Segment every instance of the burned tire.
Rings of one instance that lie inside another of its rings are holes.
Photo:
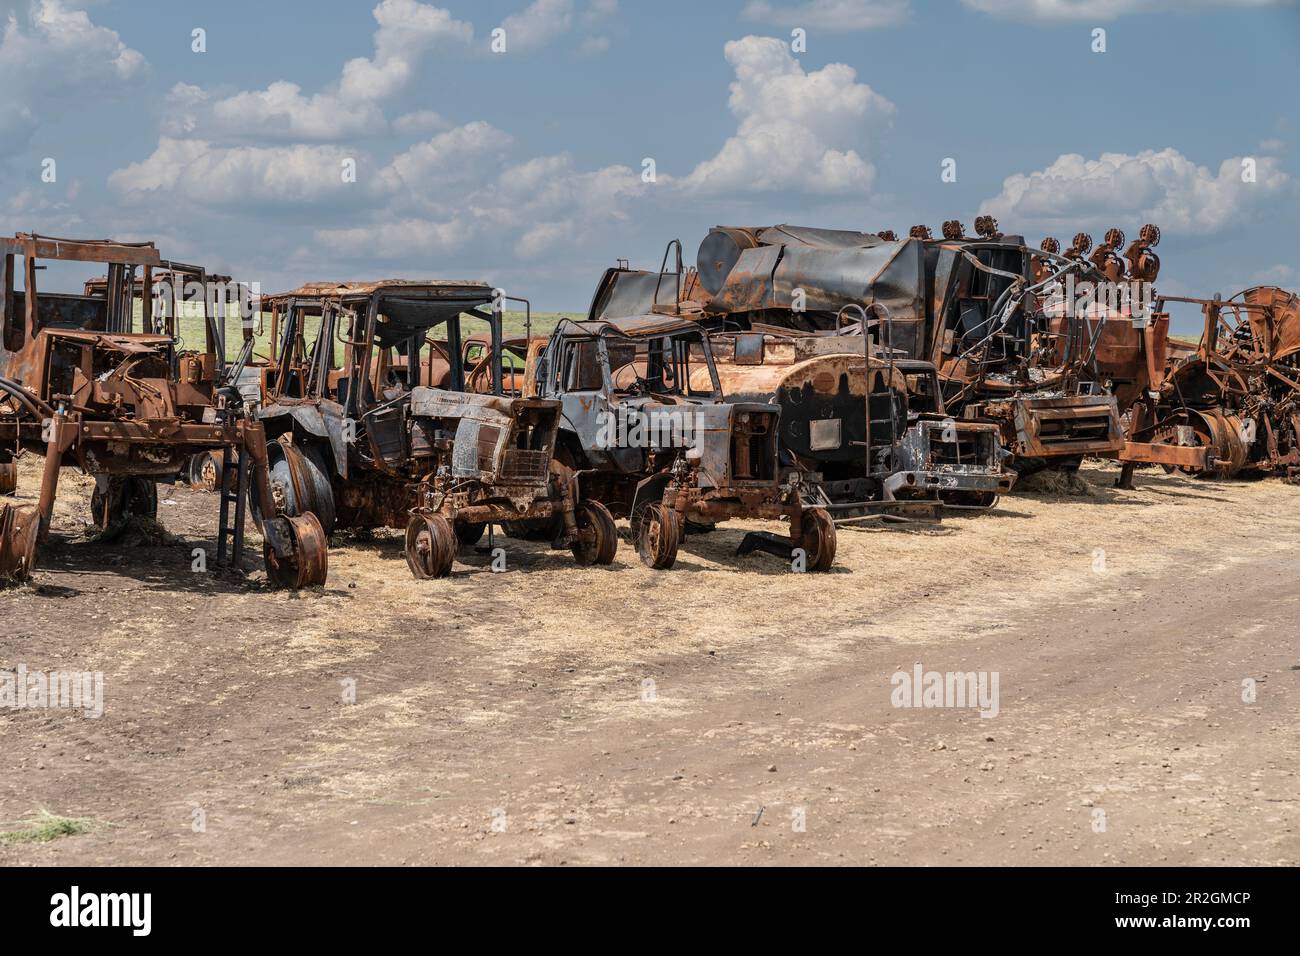
[[[0,504],[0,583],[20,582],[29,578],[35,565],[37,546],[40,534],[40,517],[37,507],[33,505]]]
[[[806,554],[806,571],[823,572],[829,570],[833,564],[837,545],[836,528],[830,515],[824,508],[811,508],[802,514],[802,533],[798,544]]]
[[[5,463],[0,463],[0,494],[5,495],[13,495],[17,487],[17,463],[7,462]]]
[[[99,477],[91,497],[91,508],[93,523],[103,532],[118,525],[130,515],[136,515],[156,520],[158,506],[157,483],[149,479],[136,477]]]
[[[412,516],[407,527],[405,539],[405,554],[408,565],[414,577],[421,580],[445,577],[450,574],[456,555],[458,540],[450,522],[441,515],[417,515]]]
[[[328,540],[320,522],[313,513],[296,516],[282,516],[274,520],[285,523],[291,543],[291,554],[284,557],[275,554],[269,541],[264,541],[263,550],[268,579],[274,586],[293,589],[324,585],[328,572]]]
[[[636,541],[638,552],[643,563],[655,570],[671,568],[675,562],[682,535],[682,519],[676,510],[667,507],[660,501],[645,506],[636,525]]]
[[[967,509],[989,509],[996,505],[1000,497],[997,492],[960,491],[962,492],[947,492],[941,493],[941,501],[945,507],[955,507]]]
[[[461,547],[471,547],[476,544],[482,539],[487,527],[487,523],[457,522],[454,527],[456,537]]]
[[[200,491],[216,492],[220,485],[223,469],[221,452],[206,451],[197,453],[191,457],[186,477],[188,483],[192,489]]]
[[[571,544],[571,549],[578,564],[583,566],[612,564],[617,550],[618,536],[613,517],[604,505],[596,501],[583,501],[575,509],[575,519],[578,535]]]

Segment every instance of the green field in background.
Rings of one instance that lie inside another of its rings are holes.
[[[183,309],[177,322],[183,349],[196,350],[204,348],[205,336],[204,320],[198,305],[191,309]],[[549,312],[543,313],[533,312],[531,329],[533,336],[548,335],[562,317],[585,318],[585,312],[563,313]],[[237,357],[242,347],[243,337],[241,322],[238,317],[227,317],[226,322],[226,358],[229,362]],[[271,353],[270,332],[270,313],[262,313],[259,320],[254,323],[257,332],[254,349],[255,355],[262,359],[268,359]],[[503,315],[503,330],[506,337],[523,336],[525,331],[525,316],[523,312],[506,311]],[[318,334],[320,321],[319,317],[307,317],[305,324],[305,333],[309,346]],[[486,322],[480,323],[471,319],[464,322],[461,329],[470,333],[487,330]],[[336,340],[336,350],[342,347]]]

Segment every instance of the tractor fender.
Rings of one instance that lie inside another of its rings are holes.
[[[671,477],[666,472],[659,472],[648,477],[639,482],[636,486],[629,514],[634,521],[640,509],[644,506],[661,500],[666,486]]]

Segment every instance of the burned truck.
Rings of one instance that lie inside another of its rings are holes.
[[[691,318],[712,331],[713,352],[725,394],[731,399],[777,404],[781,409],[779,444],[783,468],[806,471],[833,503],[833,511],[842,518],[870,511],[897,510],[900,503],[988,508],[1011,487],[1015,476],[1005,468],[997,427],[948,415],[933,364],[913,356],[919,351],[923,246],[918,241],[890,242],[864,234],[781,226],[762,233],[784,245],[757,246],[753,231],[718,227],[701,245],[697,269],[683,270],[679,249],[674,271],[644,272],[621,267],[606,271],[594,296],[588,317],[607,317],[641,311]]]
[[[611,564],[618,539],[612,517],[598,502],[578,499],[576,481],[551,466],[561,412],[559,401],[504,396],[501,315],[492,287],[481,282],[387,280],[368,283],[315,283],[279,297],[284,308],[277,357],[261,416],[268,432],[272,490],[288,514],[315,512],[327,529],[404,528],[407,564],[418,579],[449,575],[459,546],[474,546],[494,524],[553,527],[553,545],[570,549],[580,564]],[[486,352],[467,370],[464,319],[487,327]],[[467,392],[467,379],[479,368],[488,369],[488,394]]]
[[[780,444],[790,466],[808,472],[833,503],[831,509],[837,516],[872,510],[871,505],[935,502],[949,508],[989,508],[1012,487],[1016,475],[1004,467],[999,428],[994,424],[959,420],[945,413],[940,381],[932,363],[883,355],[863,335],[799,334],[771,330],[715,333],[711,341],[725,394],[733,401],[765,401],[780,406]]]
[[[602,501],[615,516],[628,517],[641,560],[652,569],[671,568],[687,532],[734,518],[789,519],[789,539],[751,532],[742,543],[742,552],[758,548],[803,561],[803,570],[826,571],[833,565],[836,543],[835,526],[814,488],[805,483],[798,469],[781,476],[777,444],[780,409],[772,404],[735,402],[725,398],[705,328],[687,319],[653,314],[606,321],[560,322],[543,353],[531,353],[527,381],[538,397],[559,400],[563,408],[561,448],[558,455],[565,470],[578,476],[584,497]]]
[[[758,228],[715,227],[700,246],[698,274],[706,299],[703,309],[739,326],[765,324],[810,331],[839,331],[852,316],[844,311],[849,303],[861,314],[857,325],[885,353],[934,364],[941,382],[945,408],[960,419],[997,423],[1013,469],[1022,473],[1048,466],[1076,466],[1084,455],[1114,455],[1124,445],[1118,407],[1095,372],[1092,348],[1097,330],[1081,318],[1063,315],[1054,328],[1040,307],[1043,290],[1073,274],[1099,275],[1091,262],[1028,248],[1018,236],[1002,236],[992,218],[980,217],[980,237],[968,237],[959,221],[946,222],[943,239],[935,239],[926,227],[914,227],[908,237],[789,226]],[[1051,267],[1035,279],[1034,256]]]
[[[1226,300],[1167,296],[1157,298],[1154,317],[1168,327],[1170,305],[1189,304],[1202,312],[1203,330],[1197,347],[1169,358],[1165,372],[1134,407],[1129,427],[1131,439],[1168,450],[1161,464],[1205,477],[1223,478],[1270,475],[1300,477],[1300,296],[1275,286],[1250,287]]]
[[[75,466],[96,479],[90,510],[100,528],[113,527],[131,514],[156,518],[158,482],[174,482],[196,451],[240,449],[243,464],[231,494],[221,496],[218,562],[240,562],[245,498],[250,495],[260,509],[267,574],[273,584],[294,587],[323,584],[328,570],[324,534],[313,515],[285,516],[275,506],[268,475],[263,432],[229,384],[218,317],[205,310],[203,348],[183,348],[174,309],[153,315],[155,274],[206,277],[202,268],[162,260],[153,243],[71,240],[22,233],[0,241],[3,262],[3,303],[0,378],[0,455],[11,470],[16,453],[44,453],[43,477],[37,505],[0,504],[0,576],[13,580],[31,574],[38,541],[48,535],[61,468]],[[41,260],[98,264],[108,269],[101,293],[63,294],[37,288]],[[140,331],[133,318],[138,297],[141,310]],[[17,282],[19,256],[22,260],[22,288]]]

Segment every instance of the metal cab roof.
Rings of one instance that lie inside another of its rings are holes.
[[[154,242],[127,243],[105,240],[70,239],[25,233],[17,233],[12,237],[0,238],[0,254],[15,254],[35,259],[44,259],[154,266],[163,264]]]
[[[701,333],[703,328],[696,322],[683,317],[672,315],[649,314],[644,315],[573,322],[568,324],[587,334],[628,338],[646,338],[686,331]]]
[[[306,283],[294,290],[262,296],[263,303],[282,303],[292,298],[303,300],[348,299],[367,298],[377,292],[418,296],[422,293],[430,298],[465,299],[475,305],[493,301],[493,286],[480,280],[444,280],[432,279],[422,280],[384,279],[372,281],[318,281]]]

